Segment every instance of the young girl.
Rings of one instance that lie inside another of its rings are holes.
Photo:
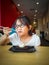
[[[15,31],[17,32],[10,35],[9,34],[10,31],[5,30],[7,31],[4,30],[6,29],[3,30],[5,35],[6,35],[6,38],[8,38],[10,42],[11,42],[13,46],[17,46],[21,47],[28,46],[39,46],[40,44],[40,38],[35,34],[33,34],[31,29],[32,29],[31,23],[28,17],[26,16],[21,16],[17,18],[15,22],[16,23],[15,26]]]

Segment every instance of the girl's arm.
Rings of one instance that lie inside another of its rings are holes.
[[[10,32],[11,32],[11,29],[9,27],[5,27],[3,28],[4,36],[3,34],[0,38],[0,45],[4,45],[9,43],[10,41],[8,37]]]
[[[5,35],[5,34],[1,36],[0,39],[0,45],[5,45],[9,43],[10,41],[7,35]]]

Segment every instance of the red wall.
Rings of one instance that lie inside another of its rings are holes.
[[[13,2],[10,0],[1,0],[1,25],[3,26],[7,26],[11,27],[12,24],[19,15],[20,17],[20,13]]]

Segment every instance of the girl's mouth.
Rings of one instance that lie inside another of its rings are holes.
[[[18,33],[22,33],[22,31],[18,31]]]

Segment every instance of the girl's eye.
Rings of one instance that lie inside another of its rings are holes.
[[[16,28],[21,27],[22,28],[26,25],[22,24],[20,25],[16,25]]]

